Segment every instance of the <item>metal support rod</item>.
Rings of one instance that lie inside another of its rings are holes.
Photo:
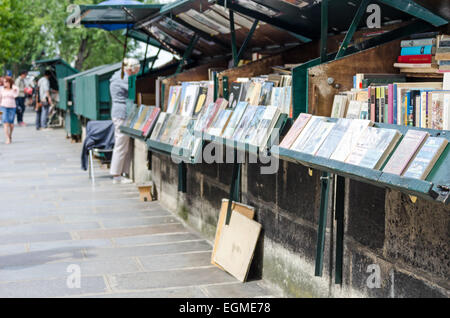
[[[336,190],[335,203],[336,209],[335,215],[336,223],[336,241],[335,264],[335,284],[342,284],[343,261],[344,239],[344,220],[345,198],[345,178],[337,175],[336,184]]]
[[[160,45],[157,53],[156,56],[155,56],[151,66],[149,70],[151,71],[153,68],[157,59],[158,59],[160,53],[162,49],[162,46]]]
[[[351,24],[341,45],[336,56],[336,59],[338,59],[345,55],[345,51],[346,51],[349,44],[366,10],[368,4],[369,4],[370,0],[362,0],[362,1],[357,11]]]
[[[323,172],[321,178],[321,195],[320,206],[319,223],[317,237],[316,257],[315,268],[315,276],[321,277],[323,272],[323,263],[324,251],[326,232],[327,219],[328,205],[328,201],[330,185],[330,176],[327,172]]]
[[[147,37],[146,47],[144,59],[142,70],[142,74],[146,73],[145,72],[145,69],[147,62],[148,47],[149,47],[150,36]]]
[[[324,62],[326,61],[327,51],[328,30],[328,0],[322,0],[321,7],[321,51],[320,58],[321,56],[321,61]]]
[[[234,67],[238,66],[239,60],[238,61],[238,56],[236,40],[235,28],[234,19],[234,14],[233,10],[229,9],[230,31],[231,35],[232,53]]]
[[[187,59],[189,59],[199,38],[196,33],[191,39],[190,43],[184,54],[182,59],[175,73],[175,75],[179,74],[182,70]]]
[[[214,79],[213,77],[214,85],[214,100],[215,102],[218,98],[219,82],[218,78],[217,73],[214,73]]]
[[[248,44],[249,44],[256,29],[259,23],[259,20],[256,19],[253,24],[244,42],[241,47],[237,56],[237,63],[238,65],[240,60],[241,60],[244,53],[247,48]]]
[[[232,176],[231,184],[230,189],[229,199],[226,218],[226,225],[230,225],[229,224],[231,218],[232,210],[232,206],[233,202],[235,202],[239,201],[240,178],[240,174],[241,166],[237,159],[237,150],[234,150],[234,160]]]
[[[187,191],[186,192],[187,186],[186,188],[187,174],[186,164],[185,162],[181,162],[178,166],[178,172],[179,176],[178,189],[179,192],[186,193]]]
[[[225,76],[224,75],[222,84],[223,86],[223,98],[227,100],[229,99],[229,93],[228,78],[229,77]]]

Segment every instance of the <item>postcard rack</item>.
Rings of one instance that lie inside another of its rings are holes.
[[[279,147],[274,145],[271,150],[272,154],[283,160],[303,165],[308,168],[317,170],[321,172],[321,195],[316,253],[315,276],[322,276],[326,228],[328,209],[329,192],[332,187],[332,182],[336,182],[335,204],[336,232],[335,277],[335,284],[342,284],[343,245],[344,229],[345,177],[354,180],[380,187],[392,189],[410,195],[414,202],[418,197],[424,200],[441,203],[445,205],[450,204],[450,146],[447,147],[431,171],[426,180],[411,179],[384,172],[357,166],[329,159],[318,157]],[[373,127],[380,128],[395,129],[405,135],[409,129],[419,130],[428,132],[433,137],[442,137],[450,140],[450,131],[424,129],[415,127],[376,123]],[[338,119],[329,118],[329,122],[334,122]]]

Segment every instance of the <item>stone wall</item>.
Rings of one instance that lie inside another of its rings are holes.
[[[343,285],[334,285],[334,265],[335,228],[332,213],[328,214],[323,277],[314,277],[314,270],[320,199],[320,173],[296,164],[281,161],[278,173],[271,175],[260,175],[260,164],[244,164],[242,174],[242,202],[256,207],[256,220],[263,225],[263,234],[260,239],[250,273],[250,278],[262,278],[282,288],[288,296],[305,297],[450,297],[450,286],[448,280],[450,269],[448,246],[450,223],[450,208],[442,205],[419,200],[414,204],[408,195],[346,179]],[[208,239],[213,240],[222,197],[228,199],[232,172],[232,164],[200,164],[187,166],[187,194],[178,193],[178,167],[167,156],[152,154],[152,174],[161,204],[178,214],[191,225],[203,233]],[[375,284],[374,277],[380,277],[380,287]]]

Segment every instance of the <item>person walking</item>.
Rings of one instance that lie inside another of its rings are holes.
[[[3,88],[4,80],[2,76],[0,76],[0,93],[2,92]],[[2,114],[3,114],[1,110],[1,107],[0,110],[0,127],[2,127]]]
[[[16,97],[18,96],[19,92],[18,88],[14,85],[14,81],[11,77],[7,76],[4,80],[4,85],[2,90],[0,93],[0,106],[3,114],[2,117],[6,139],[6,144],[11,144],[12,140],[12,135],[14,128],[14,124],[16,112]]]
[[[36,103],[36,129],[39,130],[43,129],[47,131],[48,125],[48,119],[49,109],[53,102],[50,93],[50,82],[49,80],[51,76],[51,71],[47,70],[42,78],[38,82],[37,86],[38,93],[38,97]]]
[[[28,72],[26,71],[22,71],[17,79],[16,78],[15,85],[19,90],[19,94],[16,100],[16,108],[17,122],[19,126],[25,126],[27,125],[23,122],[23,118],[25,110],[25,92],[26,84],[25,79],[27,76]]]
[[[124,69],[124,73],[122,77],[122,70],[117,71],[112,77],[110,81],[110,89],[112,104],[111,116],[115,129],[115,144],[112,157],[110,173],[113,177],[113,183],[116,184],[120,183],[125,184],[134,182],[131,180],[122,176],[125,174],[129,175],[131,162],[131,156],[130,137],[122,133],[119,128],[123,125],[127,117],[127,109],[126,102],[128,98],[128,77],[138,73],[140,69],[140,62],[136,59],[124,59],[123,65]]]

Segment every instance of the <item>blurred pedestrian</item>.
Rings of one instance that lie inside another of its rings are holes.
[[[16,99],[16,105],[17,105],[16,109],[17,121],[19,126],[25,126],[27,125],[23,122],[23,118],[25,111],[25,90],[27,86],[25,80],[28,74],[28,72],[26,71],[22,71],[19,76],[16,80],[15,85],[18,89],[19,90],[19,94],[17,98]]]
[[[48,69],[42,78],[38,81],[37,87],[38,93],[37,95],[38,97],[36,101],[36,129],[39,130],[43,129],[47,131],[48,125],[48,116],[50,107],[53,103],[50,92],[50,82],[49,80],[52,74]]]
[[[14,80],[8,76],[4,78],[4,85],[2,90],[0,93],[0,105],[3,114],[2,117],[6,139],[6,144],[10,144],[12,141],[12,135],[14,128],[14,123],[16,112],[16,97],[18,96],[19,92],[18,88],[14,84]]]
[[[0,76],[0,94],[3,89],[3,85],[4,81],[3,77]],[[2,112],[0,108],[0,128],[2,125]]]
[[[130,173],[131,157],[130,137],[122,133],[119,128],[124,125],[127,115],[127,109],[126,102],[128,98],[128,90],[129,86],[128,81],[129,76],[137,74],[140,69],[140,62],[136,59],[128,58],[123,61],[124,67],[124,73],[122,77],[122,70],[117,71],[112,77],[110,81],[110,90],[112,101],[111,117],[115,127],[115,142],[111,165],[110,173],[113,177],[113,183],[116,184],[120,183],[125,184],[134,182],[131,180],[122,176]]]

